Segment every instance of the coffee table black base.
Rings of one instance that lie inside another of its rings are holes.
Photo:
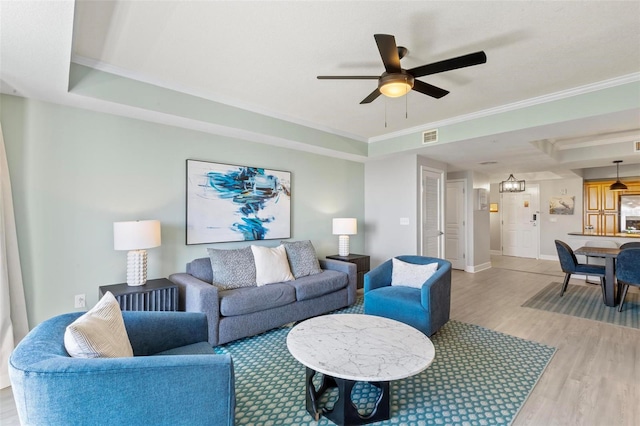
[[[306,408],[317,422],[321,415],[327,418],[338,425],[342,426],[351,425],[362,425],[388,419],[390,418],[390,409],[389,382],[369,382],[380,389],[380,393],[373,409],[370,414],[364,416],[360,414],[351,399],[351,392],[356,382],[354,381],[329,376],[324,374],[319,389],[315,388],[313,381],[316,371],[308,367],[306,369]],[[327,410],[319,406],[319,402],[323,394],[328,390],[338,387],[338,398],[331,410]]]

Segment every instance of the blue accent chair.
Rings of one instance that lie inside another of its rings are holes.
[[[585,275],[598,276],[600,280],[603,302],[605,299],[605,266],[600,265],[582,264],[578,263],[577,259],[572,249],[565,243],[559,240],[555,240],[555,243],[562,270],[566,275],[561,290],[561,298],[568,287],[568,283],[572,274],[581,274]]]
[[[230,355],[216,355],[208,341],[207,320],[205,314],[180,312],[143,312],[123,312],[124,321],[135,356],[128,358],[71,358],[65,350],[63,338],[66,327],[83,313],[72,313],[56,316],[39,324],[19,343],[10,356],[9,373],[19,417],[22,424],[31,425],[233,425],[235,406],[234,371]]]
[[[623,307],[624,300],[626,297],[628,291],[629,285],[640,286],[640,247],[636,248],[628,248],[621,251],[618,255],[616,261],[616,274],[618,282],[618,288],[619,302],[618,311],[621,312]]]
[[[423,265],[437,262],[438,268],[434,274],[424,283],[420,289],[416,288],[399,286],[391,286],[392,272],[392,259],[388,260],[364,275],[364,313],[393,319],[409,325],[430,336],[437,332],[449,319],[450,315],[451,289],[451,263],[443,259],[412,255],[396,256],[396,258],[404,262]]]

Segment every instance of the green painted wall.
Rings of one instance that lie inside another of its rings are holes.
[[[185,246],[185,159],[192,159],[292,171],[292,240],[311,239],[321,257],[337,252],[337,238],[331,234],[331,218],[338,216],[356,217],[364,224],[364,165],[360,163],[105,114],[4,95],[0,99],[0,112],[11,177],[30,327],[56,314],[73,311],[74,294],[86,293],[88,307],[98,300],[98,286],[122,282],[126,280],[126,252],[113,251],[112,222],[121,220],[158,219],[162,225],[162,246],[149,250],[149,278],[164,277],[184,269],[187,261],[206,255],[206,247],[233,248],[249,243],[232,243],[192,246]],[[352,252],[361,252],[365,246],[362,233],[351,238]],[[264,241],[259,244],[274,246],[278,241]]]

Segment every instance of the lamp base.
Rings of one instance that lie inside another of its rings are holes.
[[[349,246],[349,236],[347,235],[340,235],[339,238],[339,247],[338,254],[341,256],[348,256],[350,247]]]
[[[127,255],[127,284],[130,286],[140,286],[145,284],[147,279],[147,254],[146,250],[130,250]]]

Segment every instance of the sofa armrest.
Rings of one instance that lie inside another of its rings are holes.
[[[135,356],[145,356],[150,355],[178,347],[184,346],[208,340],[208,331],[207,318],[204,313],[189,312],[123,311],[123,317],[128,336],[132,346]]]
[[[100,358],[88,359],[56,357],[41,361],[28,371],[11,371],[13,385],[21,389],[38,389],[36,397],[22,399],[21,421],[27,424],[39,425],[52,424],[95,424],[104,422],[115,425],[173,424],[222,424],[230,426],[234,424],[235,397],[233,364],[229,355],[212,355],[158,356],[119,358]],[[73,409],[73,419],[68,418],[70,407],[83,407],[83,409]],[[34,397],[37,391],[31,391]]]
[[[366,273],[364,277],[364,293],[379,288],[391,285],[392,271],[392,260],[388,260]]]
[[[348,305],[352,305],[356,301],[357,285],[357,266],[353,263],[330,259],[319,259],[321,269],[332,270],[343,272],[348,275]]]
[[[219,319],[220,315],[219,308],[219,290],[216,286],[200,280],[186,273],[177,273],[169,276],[169,279],[178,286],[179,294],[179,309],[188,312],[200,312],[206,314],[208,325],[208,341],[215,346],[218,342]]]

